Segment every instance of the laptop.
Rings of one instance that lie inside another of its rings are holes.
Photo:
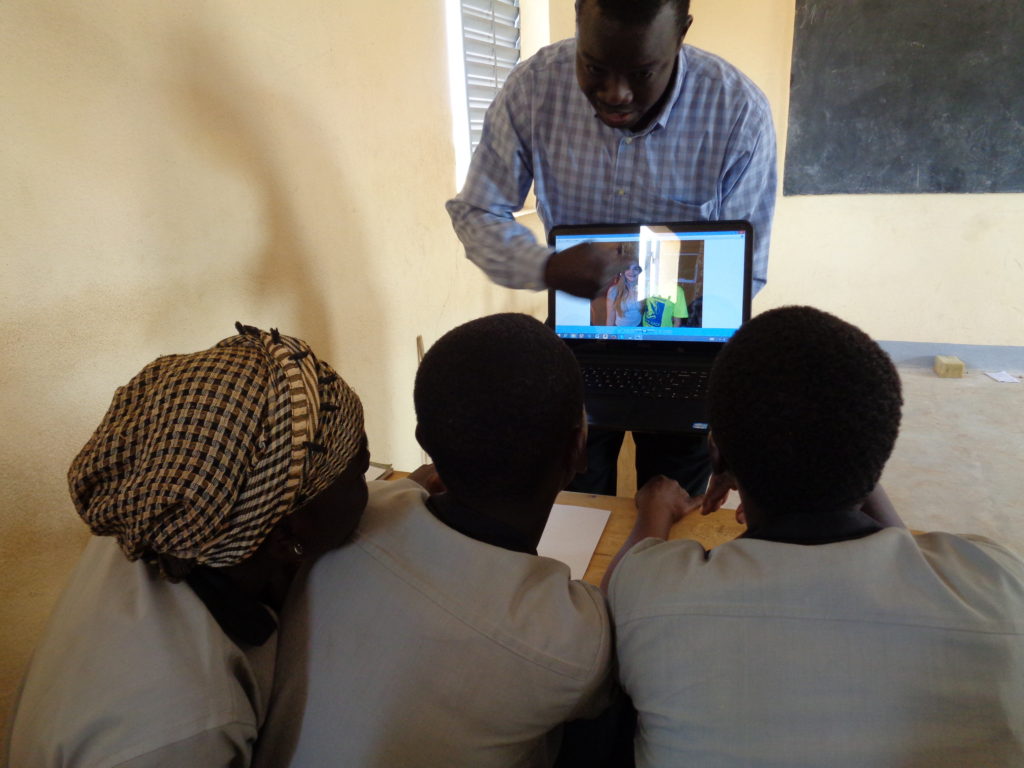
[[[635,431],[671,433],[707,433],[708,423],[705,394],[707,379],[716,355],[736,330],[750,317],[752,278],[752,227],[746,220],[652,224],[560,226],[550,231],[549,241],[557,252],[587,241],[619,243],[623,252],[635,258],[635,266],[591,301],[554,290],[549,292],[549,324],[573,351],[584,374],[586,409],[590,426]]]

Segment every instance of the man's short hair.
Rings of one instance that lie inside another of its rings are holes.
[[[595,3],[603,16],[625,25],[634,26],[645,26],[651,23],[664,5],[670,4],[675,7],[678,26],[681,34],[684,30],[689,13],[690,0],[577,0],[576,5],[577,15],[586,3]]]
[[[455,328],[436,342],[424,357],[416,377],[414,395],[420,442],[431,456],[447,488],[454,493],[479,497],[531,498],[537,493],[536,483],[561,462],[575,428],[581,426],[583,415],[583,381],[573,354],[551,329],[528,315],[507,313],[477,319]]]
[[[787,511],[805,513],[837,511],[861,501],[877,483],[898,435],[902,402],[900,380],[889,356],[862,331],[834,316],[810,307],[791,306],[768,311],[743,325],[718,356],[709,381],[709,416],[712,434],[722,456],[744,490],[771,515]]]

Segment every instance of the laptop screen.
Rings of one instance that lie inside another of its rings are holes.
[[[712,342],[720,344],[728,339],[750,315],[752,233],[747,221],[637,225],[558,227],[551,231],[551,243],[558,252],[584,242],[614,242],[633,264],[594,299],[584,299],[559,291],[552,291],[549,303],[555,332],[564,339],[659,342]]]

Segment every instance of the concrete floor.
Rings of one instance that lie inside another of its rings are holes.
[[[907,526],[919,530],[980,534],[1001,543],[1024,556],[1024,384],[1006,384],[993,381],[981,371],[970,371],[961,379],[941,379],[929,367],[899,366],[904,392],[904,409],[900,435],[881,482]],[[635,493],[634,448],[627,436],[619,462],[619,496],[630,496]],[[735,507],[733,498],[725,506]]]
[[[911,528],[977,534],[996,540],[1024,556],[1024,385],[995,382],[980,371],[970,371],[961,379],[939,379],[929,368],[899,368],[904,387],[904,413],[901,434],[881,480],[898,511]]]

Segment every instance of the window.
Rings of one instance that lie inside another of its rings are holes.
[[[519,60],[520,48],[519,0],[447,0],[449,56],[454,137],[455,141],[457,186],[461,187],[471,154],[480,141],[485,113],[510,72]]]
[[[508,75],[519,59],[520,45],[518,0],[461,0],[466,87],[471,150],[475,150],[480,140],[485,112],[504,83]]]

